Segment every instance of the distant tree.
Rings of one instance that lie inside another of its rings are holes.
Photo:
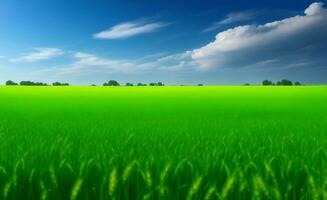
[[[147,86],[147,84],[139,83],[137,83],[137,86]]]
[[[166,86],[161,82],[152,82],[148,85],[151,86]]]
[[[15,81],[9,80],[7,81],[6,81],[5,85],[10,86],[18,85],[18,83],[13,82]]]
[[[299,86],[303,85],[299,82],[295,82],[294,85]]]
[[[20,85],[27,86],[32,85],[32,82],[30,81],[22,81],[21,80]]]
[[[262,83],[262,85],[266,86],[271,85],[273,85],[273,82],[269,80],[264,80]]]
[[[117,81],[113,80],[112,80],[108,81],[108,82],[103,84],[103,86],[120,86],[120,85]]]
[[[293,82],[289,80],[284,79],[283,81],[282,79],[282,84],[285,85],[293,85]]]
[[[134,84],[132,83],[128,83],[130,82],[126,83],[126,86],[134,86]]]
[[[285,86],[289,86],[293,85],[293,82],[289,80],[285,79],[284,79],[280,81],[279,80],[279,85]],[[278,83],[277,84],[278,86]]]
[[[22,86],[47,86],[47,84],[45,83],[39,82],[25,81],[21,81],[20,84]]]
[[[250,84],[249,83],[245,83],[244,86],[250,86]]]
[[[95,84],[91,84],[91,86],[97,86]]]
[[[55,86],[69,86],[69,84],[67,83],[54,82],[52,85]]]
[[[108,83],[109,86],[120,86],[120,85],[117,81],[113,80],[110,80]]]
[[[40,82],[36,82],[35,85],[36,86],[47,86],[48,84]]]
[[[197,84],[197,86],[203,86],[203,84]]]
[[[278,81],[276,85],[281,86],[292,86],[293,84],[293,82],[289,80],[285,79],[284,79],[280,81]]]

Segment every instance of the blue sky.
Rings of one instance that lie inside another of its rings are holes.
[[[286,78],[310,84],[318,84],[327,83],[327,11],[323,1],[261,1],[193,1],[171,1],[83,0],[31,0],[27,1],[15,0],[1,0],[0,5],[0,82],[2,83],[9,79],[17,81],[24,80],[44,81],[50,83],[56,81],[69,82],[76,85],[100,84],[113,78],[121,82],[145,82],[160,81],[170,84],[229,84],[258,83],[265,79],[276,80]]]

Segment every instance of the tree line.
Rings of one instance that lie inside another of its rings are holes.
[[[15,82],[11,80],[7,80],[9,81],[6,81],[5,85],[10,86],[15,86],[19,85],[24,86],[50,86],[46,83],[40,82],[26,81],[22,81],[18,83]],[[69,84],[67,83],[66,83],[55,82],[51,84],[54,86],[69,86]]]
[[[26,81],[22,81],[18,83],[15,82],[11,80],[9,80],[5,82],[5,85],[10,86],[15,86],[19,85],[24,86],[50,86],[46,83],[40,82]],[[144,83],[137,83],[135,86],[165,86],[165,84],[161,82],[152,82],[148,84]],[[114,80],[110,80],[110,81],[104,83],[103,86],[121,86],[121,85],[118,81]],[[67,83],[56,82],[52,83],[52,86],[68,86],[71,84]],[[125,85],[126,86],[133,86],[135,85],[132,83],[127,82]],[[97,85],[92,84],[91,86],[95,86]]]
[[[285,79],[281,80],[276,82],[276,83],[270,80],[264,80],[262,81],[262,85],[267,86],[291,86],[293,85],[298,86],[303,85],[299,82],[295,82],[293,83],[292,81]],[[9,81],[6,81],[5,85],[10,86],[14,86],[18,85],[25,86],[51,86],[46,83],[40,82],[26,81],[22,81],[18,83],[15,82],[11,80],[7,80]],[[133,83],[128,82],[124,85],[127,86],[165,86],[165,84],[161,82],[152,82],[148,84],[144,83],[141,83],[141,82],[134,85]],[[110,80],[104,83],[103,82],[103,86],[121,86],[121,85],[118,81],[114,80]],[[50,85],[54,86],[68,86],[71,84],[67,83],[55,82]],[[197,86],[203,86],[203,84],[197,84]],[[251,84],[247,83],[243,85],[249,85]],[[92,84],[91,86],[95,86],[97,85]],[[185,85],[180,85],[183,86]]]
[[[273,81],[269,80],[263,80],[262,85],[267,86],[275,86],[273,85],[282,86],[294,86],[292,85],[298,86],[303,85],[299,82],[295,82],[293,83],[292,81],[285,79],[278,81],[275,83]]]
[[[111,80],[109,81],[104,83],[103,86],[120,86],[120,83],[115,80]],[[166,86],[161,82],[152,82],[148,84],[149,86]],[[144,83],[137,83],[136,86],[146,86],[148,85]],[[126,86],[134,86],[134,84],[132,83],[127,82],[125,85]]]

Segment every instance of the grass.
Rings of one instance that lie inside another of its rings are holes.
[[[29,87],[0,87],[0,199],[185,199],[327,199],[327,86],[303,87],[262,87],[256,86],[226,87]]]

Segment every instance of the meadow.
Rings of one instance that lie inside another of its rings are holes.
[[[23,87],[19,86],[9,87],[1,86],[0,91],[0,199],[48,200],[57,199],[97,199],[101,200],[114,199],[164,199],[177,200],[206,199],[327,199],[327,86],[269,87],[254,86],[160,87]]]

